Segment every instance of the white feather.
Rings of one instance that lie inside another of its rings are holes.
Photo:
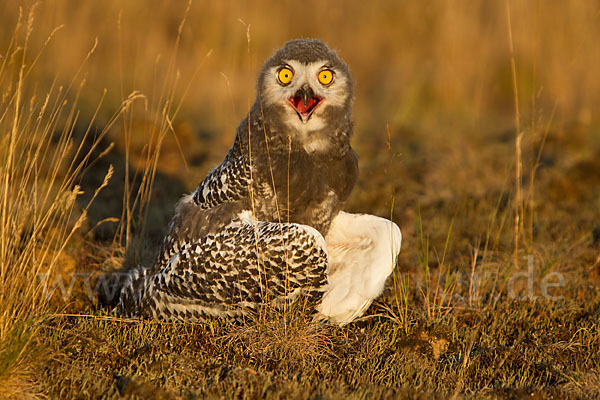
[[[328,286],[321,303],[317,308],[319,312],[333,322],[342,326],[352,321],[364,313],[374,299],[378,297],[383,291],[386,279],[392,273],[401,244],[401,232],[396,224],[385,219],[371,215],[355,214],[340,212],[332,222],[329,232],[325,238],[329,254],[329,267]]]

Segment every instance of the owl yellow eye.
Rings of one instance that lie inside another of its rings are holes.
[[[334,76],[334,74],[332,70],[328,69],[324,69],[319,72],[318,79],[320,83],[324,85],[328,85],[332,83]]]
[[[294,72],[288,67],[283,67],[279,70],[278,75],[278,79],[281,85],[288,85],[291,81],[294,75]]]

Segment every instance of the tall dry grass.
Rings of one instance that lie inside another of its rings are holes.
[[[81,52],[77,69],[65,76],[64,71],[54,70],[52,81],[45,81],[49,69],[45,63],[54,56],[51,49],[60,38],[64,25],[45,30],[46,4],[35,3],[27,9],[19,8],[14,21],[14,29],[0,59],[0,130],[2,134],[0,152],[0,397],[37,397],[35,369],[54,356],[41,341],[40,331],[55,315],[57,308],[50,301],[57,282],[72,281],[81,268],[66,252],[75,237],[79,239],[104,222],[119,222],[111,249],[121,254],[128,248],[135,263],[141,249],[140,242],[162,142],[167,135],[174,133],[173,124],[188,86],[180,84],[180,75],[176,68],[179,35],[168,56],[155,62],[155,69],[165,68],[152,83],[152,96],[148,97],[136,90],[128,92],[120,84],[119,99],[115,105],[108,90],[103,89],[94,108],[90,108],[88,70],[99,48],[99,41],[95,39]],[[118,218],[108,218],[91,226],[88,220],[88,210],[101,191],[108,185],[115,171],[112,164],[106,170],[100,185],[84,196],[80,183],[90,168],[114,149],[114,143],[106,141],[111,130],[118,132],[118,139],[124,146],[125,169],[122,215]],[[144,135],[144,147],[131,150],[132,133]],[[186,21],[185,11],[178,27],[179,34]],[[181,85],[184,93],[174,96]],[[135,156],[137,163],[130,161]]]
[[[2,65],[0,69],[0,89],[3,98],[0,104],[0,129],[3,133],[0,155],[1,160],[0,267],[1,290],[0,295],[0,380],[4,396],[12,397],[22,392],[30,393],[32,382],[29,376],[32,358],[37,358],[36,333],[47,316],[48,308],[40,280],[40,273],[52,272],[71,236],[85,222],[85,211],[77,210],[75,199],[82,193],[74,182],[84,163],[76,164],[70,162],[79,151],[72,141],[74,127],[78,119],[77,104],[67,99],[82,87],[53,85],[47,93],[37,93],[30,79],[39,54],[52,39],[55,32],[51,33],[43,47],[35,49],[30,43],[35,21],[33,8],[26,19],[19,15],[10,44],[3,53]],[[76,76],[71,84],[79,85],[81,78]],[[111,172],[107,171],[106,180],[110,179]]]
[[[95,45],[82,57],[79,71],[64,85],[54,81],[47,91],[41,90],[35,78],[35,70],[44,66],[37,62],[51,44],[60,28],[51,31],[42,45],[36,46],[32,38],[36,33],[36,6],[25,15],[19,14],[8,46],[3,51],[0,68],[0,129],[2,135],[0,151],[0,385],[2,398],[36,396],[35,381],[32,375],[32,368],[52,356],[39,341],[38,332],[52,316],[47,290],[49,278],[66,265],[65,251],[75,233],[85,226],[88,209],[98,194],[109,182],[113,173],[112,165],[106,172],[101,185],[97,187],[87,203],[82,206],[77,201],[83,193],[78,183],[86,167],[93,161],[92,156],[102,139],[119,116],[136,98],[135,94],[127,98],[99,132],[93,129],[97,112],[103,105],[103,94],[92,116],[86,120],[81,118],[79,100],[87,82],[82,71],[95,49]],[[85,127],[82,134],[76,130],[81,126]]]

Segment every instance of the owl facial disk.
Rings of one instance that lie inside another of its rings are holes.
[[[352,89],[347,70],[335,60],[325,58],[307,62],[291,58],[284,58],[271,65],[264,71],[259,80],[260,100],[266,106],[275,106],[283,112],[276,117],[295,131],[303,135],[323,129],[327,123],[328,113],[347,108],[352,95]]]
[[[313,113],[324,100],[322,97],[316,95],[309,84],[304,84],[301,88],[296,91],[293,95],[287,99],[287,103],[295,110],[298,116],[303,123],[307,123]]]

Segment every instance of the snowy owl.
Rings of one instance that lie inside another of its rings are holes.
[[[154,267],[131,270],[121,291],[117,311],[123,316],[156,318],[166,320],[201,321],[211,317],[240,317],[264,305],[304,297],[316,316],[343,326],[363,314],[375,298],[381,294],[386,280],[393,270],[401,246],[401,232],[395,223],[376,216],[345,213],[342,209],[358,177],[358,158],[350,144],[353,128],[351,117],[353,82],[347,65],[321,40],[302,39],[288,42],[266,62],[259,74],[256,101],[237,129],[234,142],[223,162],[208,174],[195,191],[180,200]]]

